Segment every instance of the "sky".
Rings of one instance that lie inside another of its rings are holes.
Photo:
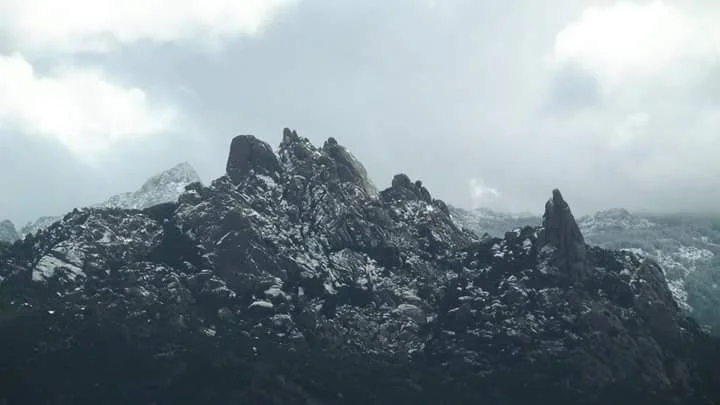
[[[540,213],[553,188],[560,188],[577,215],[613,207],[652,212],[720,212],[720,2],[713,0],[618,1],[596,0],[171,0],[0,0],[0,218],[8,218],[20,225],[41,215],[56,215],[139,187],[147,177],[187,160],[206,182],[223,174],[231,137],[251,133],[277,147],[286,126],[319,145],[332,135],[362,161],[376,187],[385,188],[397,172],[422,180],[435,197],[464,208],[485,207],[503,211]]]

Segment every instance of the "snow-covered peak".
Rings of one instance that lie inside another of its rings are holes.
[[[625,209],[621,208],[614,208],[599,211],[592,215],[579,218],[579,224],[585,233],[591,233],[601,231],[614,229],[621,230],[644,229],[655,227],[656,224],[645,218],[633,215]]]
[[[200,178],[192,166],[186,162],[182,162],[171,168],[149,178],[137,191],[118,194],[112,196],[102,203],[90,205],[94,208],[101,208],[144,209],[158,204],[175,201],[184,191],[186,186],[192,183],[201,182]],[[28,223],[21,230],[22,235],[34,234],[38,231],[46,228],[63,218],[59,216],[43,216],[36,220]]]
[[[109,207],[131,209],[143,209],[155,205],[167,202],[176,201],[179,196],[184,192],[185,187],[189,184],[201,181],[195,170],[188,163],[184,162],[148,179],[138,191],[114,195],[104,202],[96,205],[96,207]]]
[[[139,192],[151,192],[160,188],[169,190],[176,189],[182,185],[180,192],[184,190],[185,185],[195,182],[200,182],[201,180],[199,176],[192,166],[187,162],[182,162],[171,168],[152,177],[145,182],[140,189]]]

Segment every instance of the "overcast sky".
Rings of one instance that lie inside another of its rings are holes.
[[[100,201],[112,194],[136,189],[148,177],[181,161],[189,161],[207,182],[222,174],[231,137],[250,132],[277,147],[283,127],[291,127],[318,144],[333,135],[364,163],[377,187],[388,187],[393,174],[401,172],[422,180],[436,197],[462,207],[483,206],[500,210],[540,212],[553,187],[559,187],[577,215],[619,205],[635,211],[720,211],[720,2],[715,0],[655,1],[519,0],[81,0],[0,0],[0,218],[8,218],[20,225],[40,215],[60,214],[74,207]]]

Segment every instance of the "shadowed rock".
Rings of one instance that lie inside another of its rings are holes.
[[[226,168],[226,173],[235,184],[240,182],[252,173],[257,174],[267,175],[275,179],[277,179],[281,170],[280,165],[270,145],[262,141],[251,135],[240,135],[233,139],[231,145]]]
[[[361,185],[368,195],[376,193],[376,189],[369,180],[367,174],[366,170],[362,164],[349,152],[343,146],[339,145],[335,138],[330,137],[323,146],[322,150],[331,158],[335,161],[337,168],[337,173],[340,181],[346,182],[350,182]]]
[[[569,272],[572,278],[576,280],[584,279],[586,267],[582,264],[586,261],[586,247],[584,239],[569,206],[558,189],[553,189],[552,198],[547,201],[543,218],[543,228],[540,237],[540,243],[544,246],[550,245],[556,249],[553,261],[561,270]]]
[[[421,200],[430,203],[433,201],[432,197],[429,191],[425,188],[420,180],[413,182],[411,180],[406,174],[401,173],[394,176],[390,188],[383,191],[382,194],[387,199]]]
[[[300,139],[300,138],[295,130],[292,130],[288,128],[284,128],[283,131],[283,137],[282,142],[287,143],[295,141]]]

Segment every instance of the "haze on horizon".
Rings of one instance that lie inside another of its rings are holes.
[[[551,189],[560,188],[577,216],[613,206],[644,212],[720,213],[720,2],[707,0],[610,1],[606,0],[442,0],[350,1],[310,0],[128,0],[120,3],[100,0],[6,0],[0,3],[0,217],[22,224],[43,215],[53,215],[140,187],[145,179],[182,161],[189,161],[207,182],[223,173],[231,137],[249,132],[277,146],[283,127],[290,127],[319,145],[331,135],[358,157],[379,189],[387,186],[395,172],[422,180],[434,196],[459,207],[486,207],[501,211],[540,213]]]

